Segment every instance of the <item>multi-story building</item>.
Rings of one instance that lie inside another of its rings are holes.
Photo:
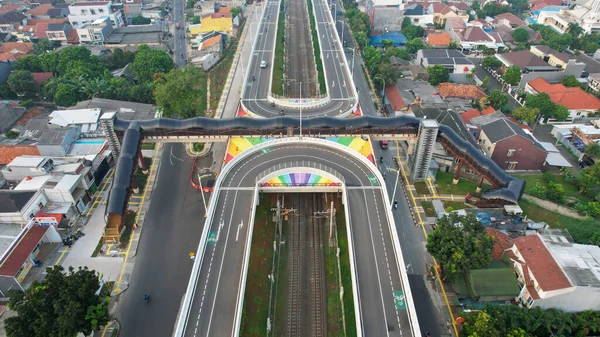
[[[98,19],[91,23],[83,25],[81,28],[77,28],[77,33],[79,37],[80,42],[84,44],[103,44],[106,38],[110,36],[113,30],[113,27],[108,16],[105,16]]]
[[[371,25],[374,30],[401,31],[402,26],[404,6],[402,0],[366,0],[366,11],[371,20]]]
[[[600,0],[591,0],[586,3],[581,5],[577,5],[572,9],[562,9],[558,12],[552,11],[541,11],[537,19],[537,23],[546,25],[551,27],[560,33],[566,33],[571,29],[572,25],[577,24],[588,34],[596,32],[600,32]]]
[[[70,24],[64,23],[52,23],[47,25],[46,34],[48,40],[53,41],[65,42],[68,41],[72,28]]]
[[[68,16],[69,21],[75,29],[82,28],[87,24],[94,23],[99,19],[105,17],[109,17],[113,28],[117,28],[125,26],[126,22],[123,14],[121,10],[113,8],[111,1],[107,2],[76,2],[69,5],[69,10],[70,14]]]

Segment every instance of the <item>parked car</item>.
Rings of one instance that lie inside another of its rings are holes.
[[[389,141],[387,140],[381,140],[379,143],[379,144],[382,150],[383,149],[388,149],[389,143]]]

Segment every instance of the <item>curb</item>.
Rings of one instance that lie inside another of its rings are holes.
[[[194,152],[192,143],[189,143],[189,146],[184,146],[187,155],[190,157],[204,157],[208,155],[212,148],[212,142],[208,142],[210,143],[203,143],[205,144],[201,152]]]

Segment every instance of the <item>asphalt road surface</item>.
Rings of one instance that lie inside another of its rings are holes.
[[[241,282],[245,246],[249,243],[249,223],[251,215],[253,191],[257,175],[276,164],[305,160],[323,164],[337,171],[344,176],[348,194],[350,217],[353,235],[360,311],[365,336],[411,336],[407,312],[397,308],[393,292],[403,289],[393,249],[386,213],[382,207],[385,198],[380,186],[373,186],[369,179],[370,169],[360,161],[322,145],[280,144],[272,147],[267,151],[258,151],[236,165],[224,179],[223,188],[213,196],[217,198],[217,211],[210,226],[210,234],[203,260],[185,330],[185,336],[233,336],[236,318],[236,306],[244,286]]]
[[[287,16],[286,25],[286,39],[291,42],[285,50],[286,54],[286,64],[285,71],[286,75],[285,92],[285,96],[290,98],[315,97],[317,93],[317,84],[318,79],[315,71],[311,71],[315,66],[314,51],[310,35],[311,35],[307,4],[306,0],[288,0],[286,3],[286,8],[285,12]],[[300,92],[300,85],[302,88]]]
[[[188,284],[193,262],[188,256],[189,252],[197,250],[204,223],[204,210],[201,194],[189,184],[189,175],[192,159],[186,155],[182,144],[165,144],[163,150],[156,183],[144,224],[129,288],[121,296],[118,311],[118,319],[121,324],[120,335],[125,336],[136,336],[159,337],[171,336],[184,293]],[[209,166],[212,160],[211,155],[198,162],[199,167]],[[143,294],[148,294],[152,297],[149,304],[144,303]]]
[[[275,46],[276,32],[276,25],[279,13],[279,1],[269,0],[264,5],[264,13],[259,24],[258,34],[255,39],[254,51],[248,63],[248,74],[242,97],[242,103],[251,111],[259,116],[270,117],[279,115],[282,110],[287,116],[300,116],[300,111],[296,109],[283,108],[276,106],[271,106],[267,99],[271,88],[272,66],[271,62]],[[335,116],[343,113],[351,109],[355,103],[355,99],[352,88],[353,84],[345,64],[343,47],[338,43],[334,43],[339,40],[334,26],[327,13],[329,9],[326,1],[318,0],[313,0],[315,17],[318,28],[320,45],[322,50],[326,84],[328,88],[328,93],[331,99],[329,103],[318,107],[302,109],[302,115],[307,117],[322,116]],[[288,41],[287,48],[300,48],[296,41]],[[260,67],[262,60],[268,64],[264,69]]]
[[[174,29],[174,50],[175,64],[177,68],[181,67],[186,65],[188,56],[187,53],[187,45],[186,36],[184,8],[185,4],[185,0],[173,0],[173,12],[172,12],[174,23],[173,21]],[[175,26],[179,23],[180,27],[178,30]]]

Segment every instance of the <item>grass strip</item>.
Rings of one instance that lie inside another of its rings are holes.
[[[275,236],[275,227],[272,220],[272,214],[268,197],[264,196],[256,210],[253,233],[250,251],[250,255],[245,293],[244,298],[244,307],[242,315],[242,327],[240,330],[240,336],[267,336],[266,326],[269,308],[269,303],[270,281],[268,276],[271,272],[273,253],[273,240]]]
[[[343,336],[343,331],[342,310],[339,298],[340,287],[338,273],[338,268],[336,252],[337,252],[337,247],[330,247],[328,240],[327,231],[325,231],[324,242],[323,246],[324,250],[326,272],[327,290],[327,336],[334,337]]]
[[[343,205],[337,205],[337,212],[336,216],[338,235],[338,245],[340,249],[340,267],[342,283],[344,290],[344,297],[343,297],[345,321],[346,321],[346,332],[348,337],[353,337],[357,336],[355,316],[355,312],[353,294],[351,269],[350,268],[350,260],[347,235],[345,214]]]
[[[281,1],[279,16],[278,14],[278,22],[276,39],[275,48],[275,53],[272,70],[273,70],[272,77],[272,92],[277,95],[283,96],[284,74],[284,65],[285,43],[285,24],[284,1]]]
[[[323,64],[321,58],[320,48],[314,13],[313,14],[312,0],[307,0],[308,12],[310,23],[311,32],[316,66],[318,75],[319,87],[321,96],[326,94],[326,86],[323,68]]]

